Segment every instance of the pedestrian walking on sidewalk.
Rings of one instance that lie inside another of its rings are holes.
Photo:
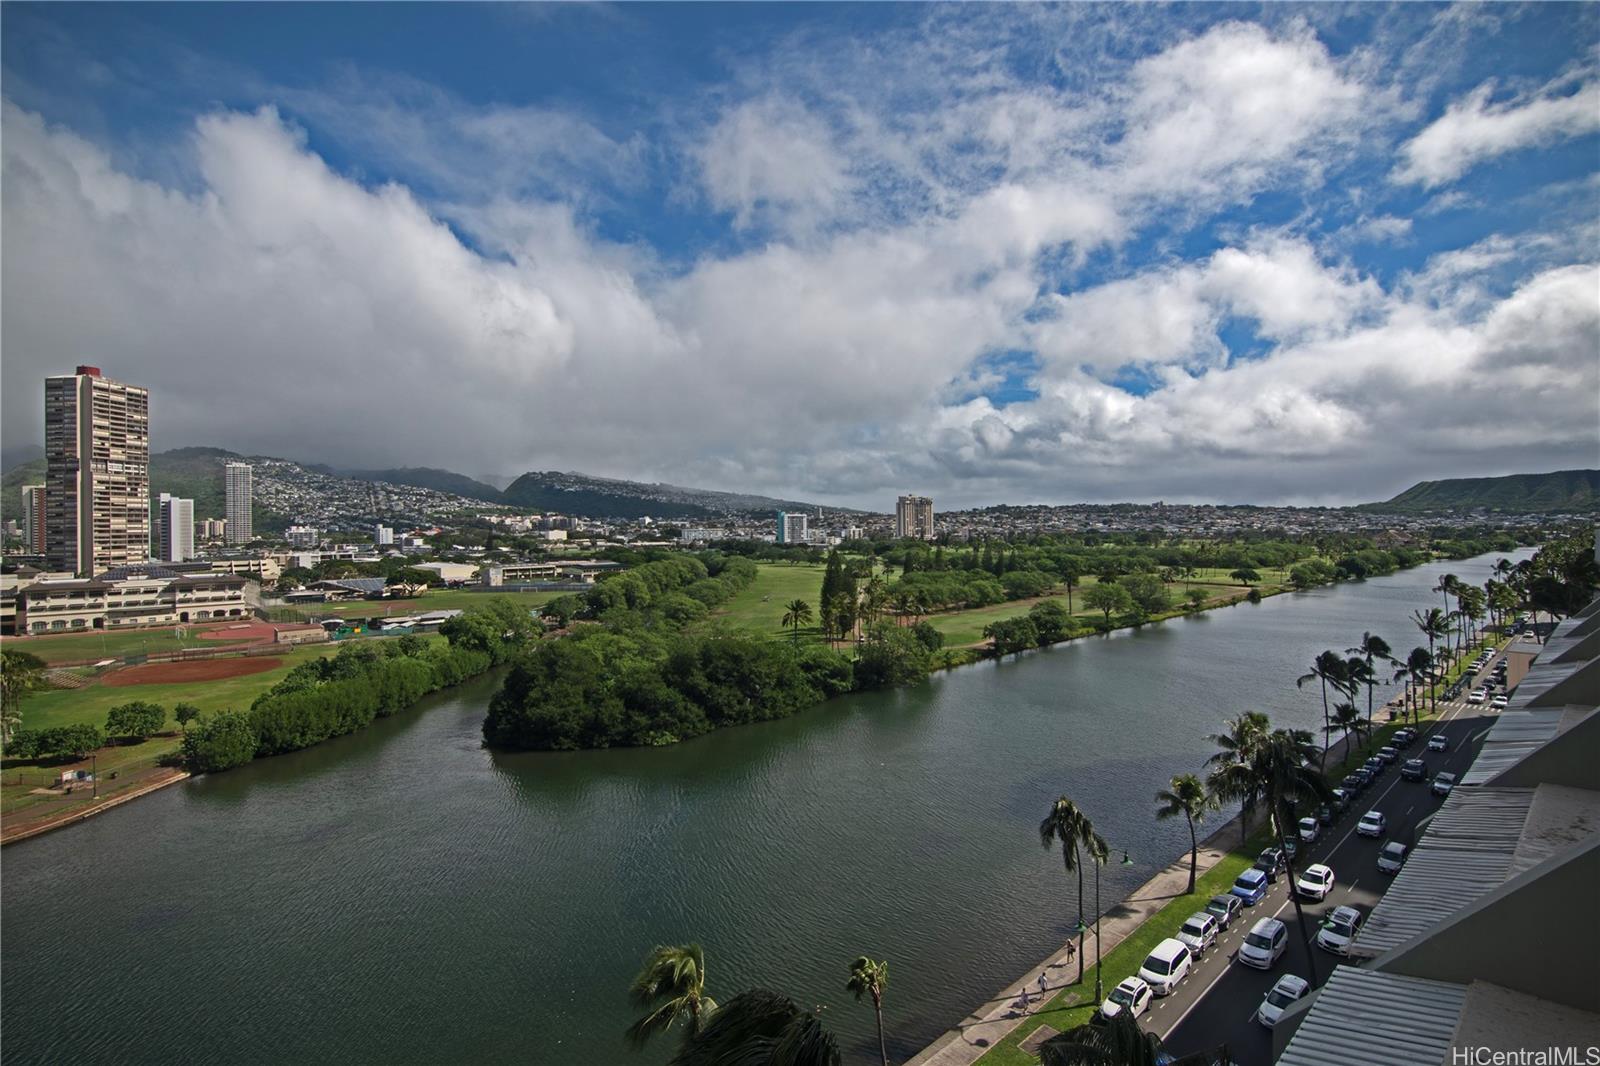
[[[1047,978],[1044,972],[1042,970],[1039,976],[1038,975],[1037,982],[1041,996],[1042,998],[1047,988]]]

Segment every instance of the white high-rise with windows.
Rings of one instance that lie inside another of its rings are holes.
[[[252,510],[253,478],[253,468],[248,464],[237,462],[228,462],[225,466],[225,541],[231,545],[244,544],[253,540]]]
[[[777,516],[777,544],[806,544],[808,539],[808,526],[809,514],[801,512],[790,512],[778,511]]]
[[[193,500],[181,498],[164,493],[159,498],[157,511],[155,557],[166,562],[183,562],[195,557],[194,538]]]
[[[42,554],[45,550],[45,485],[24,485],[21,490],[23,512],[22,533],[28,549],[31,553]]]

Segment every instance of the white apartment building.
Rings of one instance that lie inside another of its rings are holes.
[[[248,464],[237,462],[227,462],[224,469],[225,495],[225,539],[228,544],[245,544],[253,539],[252,501],[253,497],[253,468]]]
[[[931,540],[934,536],[934,519],[933,502],[930,498],[913,495],[902,495],[897,499],[896,516],[896,538],[916,538]]]
[[[809,514],[802,512],[790,512],[778,511],[777,516],[777,525],[776,542],[782,544],[808,544],[808,532]]]
[[[194,539],[193,501],[163,493],[158,500],[155,556],[160,560],[170,562],[183,562],[195,557]]]

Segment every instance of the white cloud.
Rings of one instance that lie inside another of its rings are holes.
[[[1392,175],[1397,182],[1419,184],[1430,188],[1453,181],[1481,162],[1513,151],[1542,146],[1600,130],[1600,83],[1590,81],[1569,94],[1543,94],[1502,103],[1492,102],[1496,85],[1490,81],[1479,86],[1400,148],[1405,161]]]
[[[854,185],[827,125],[794,101],[773,97],[736,105],[720,118],[697,153],[706,190],[714,207],[734,214],[736,227],[748,227],[762,213],[783,218],[790,224],[806,231],[835,216]]]

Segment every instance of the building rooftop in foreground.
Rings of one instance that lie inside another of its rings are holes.
[[[1600,599],[1556,627],[1496,722],[1473,765],[1430,819],[1405,863],[1351,945],[1348,965],[1338,966],[1323,987],[1285,1013],[1272,1035],[1278,1066],[1339,1066],[1370,1062],[1444,1066],[1463,1061],[1522,1061],[1482,1058],[1483,1053],[1547,1052],[1551,1048],[1575,1049],[1580,1062],[1600,1041],[1600,922],[1593,909],[1600,883],[1600,638]]]

